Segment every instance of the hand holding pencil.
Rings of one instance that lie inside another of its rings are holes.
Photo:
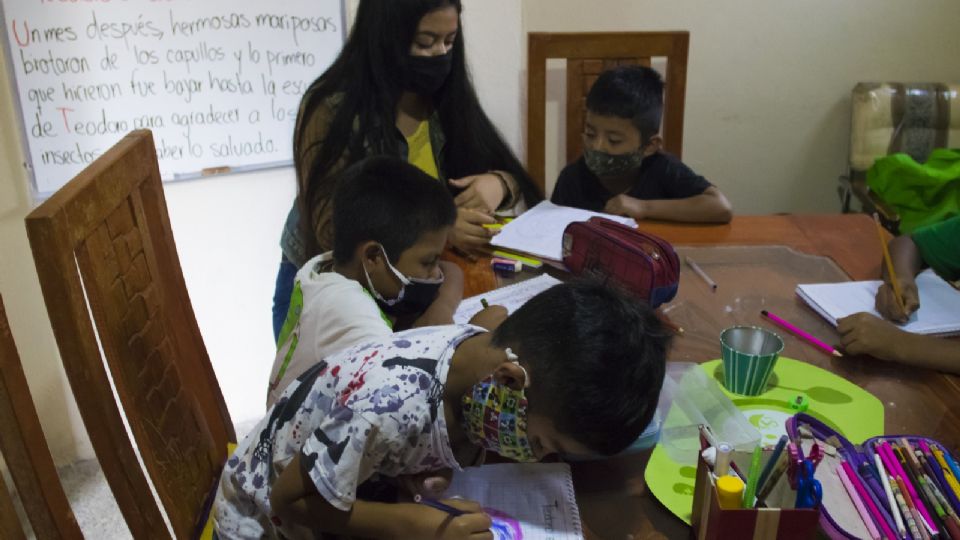
[[[899,278],[898,283],[902,296],[902,305],[897,300],[894,288],[889,281],[885,281],[882,286],[878,289],[875,306],[877,311],[885,318],[892,321],[903,323],[907,321],[912,313],[916,311],[920,306],[918,290],[915,281],[911,279]]]

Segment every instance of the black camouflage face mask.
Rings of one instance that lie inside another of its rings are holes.
[[[623,175],[640,167],[644,157],[642,148],[630,153],[614,155],[603,152],[590,149],[584,149],[584,156],[587,167],[598,177],[607,177]]]

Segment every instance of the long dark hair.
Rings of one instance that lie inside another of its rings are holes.
[[[363,158],[367,149],[376,154],[396,151],[395,120],[397,103],[405,88],[407,59],[420,20],[428,12],[451,5],[460,13],[462,9],[460,0],[361,0],[352,31],[337,59],[308,89],[303,98],[294,133],[294,155],[297,168],[298,194],[297,198],[309,257],[319,250],[313,220],[317,213],[332,202],[336,179],[327,173],[346,152],[351,164]],[[444,171],[451,179],[496,170],[508,171],[515,178],[528,205],[537,203],[542,197],[525,170],[482,109],[469,76],[465,60],[464,33],[461,24],[453,45],[453,59],[451,71],[444,84],[433,97],[433,105],[438,114],[447,143],[443,151]],[[304,141],[308,120],[327,99],[334,94],[342,95],[323,141]],[[300,156],[316,145],[322,145],[305,171],[301,169]],[[354,120],[359,121],[359,131],[353,132]]]

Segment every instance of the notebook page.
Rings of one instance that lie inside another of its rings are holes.
[[[509,314],[511,314],[530,299],[546,289],[561,283],[561,281],[548,275],[544,274],[537,277],[496,289],[487,293],[464,299],[460,304],[454,315],[454,322],[458,324],[465,324],[477,313],[483,309],[481,299],[485,299],[489,305],[500,305],[506,308]]]
[[[899,326],[905,331],[921,334],[947,334],[960,332],[960,292],[930,270],[926,270],[917,276],[916,281],[918,287],[920,300],[920,309],[914,313],[906,324]],[[840,283],[812,284],[798,285],[796,293],[823,317],[836,327],[837,320],[858,312],[868,312],[880,318],[879,313],[874,309],[876,293],[882,283],[880,280]]]
[[[525,464],[494,464],[468,468],[454,474],[452,483],[445,496],[459,496],[479,503],[493,519],[492,533],[495,540],[583,540],[579,511],[576,503],[569,464],[564,463],[529,463]]]
[[[491,241],[492,245],[509,250],[523,252],[538,257],[558,261],[562,259],[562,237],[565,227],[572,222],[586,221],[595,216],[607,218],[632,227],[636,227],[636,221],[630,218],[556,205],[548,201],[543,201],[506,225],[501,230]]]

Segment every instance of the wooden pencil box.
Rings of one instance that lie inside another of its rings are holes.
[[[701,455],[698,462],[691,521],[692,529],[691,537],[698,540],[726,540],[730,539],[761,540],[808,540],[816,537],[820,513],[817,509],[786,509],[774,508],[724,509],[720,507],[718,493],[709,467]]]
[[[891,528],[897,538],[901,537],[891,513],[885,490],[876,472],[874,455],[885,441],[899,443],[904,439],[913,447],[919,448],[921,444],[940,449],[955,459],[945,446],[929,438],[897,435],[873,437],[858,445],[853,444],[827,425],[812,416],[800,413],[786,421],[787,434],[793,439],[800,437],[806,450],[815,440],[830,443],[832,448],[828,451],[815,473],[815,478],[821,482],[823,494],[820,516],[820,528],[831,539],[849,540],[872,537],[838,476],[837,466],[845,459],[855,472],[866,494],[884,522]],[[955,523],[948,526],[945,520],[940,518],[935,508],[927,508],[926,502],[923,511],[919,513],[930,518],[931,524],[937,531],[940,539],[960,540]],[[941,492],[954,513],[960,512],[960,500],[951,489]],[[941,468],[933,467],[938,482],[948,483]],[[917,540],[913,535],[907,527],[905,538]],[[882,528],[878,525],[879,537],[887,537]],[[923,489],[923,486],[911,484],[912,489]],[[871,505],[863,498],[865,507]],[[902,472],[908,474],[905,468],[901,467]],[[927,500],[921,496],[921,502]]]

